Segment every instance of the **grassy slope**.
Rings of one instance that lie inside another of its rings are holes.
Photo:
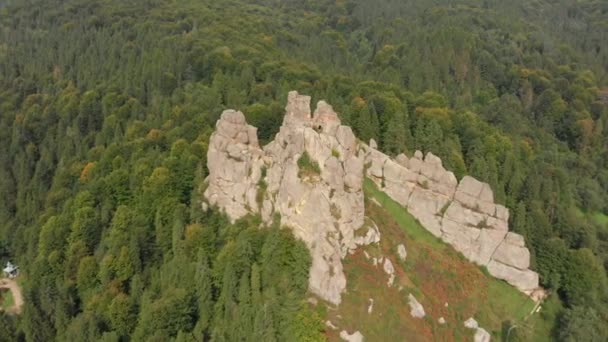
[[[468,317],[475,317],[486,330],[500,341],[507,321],[520,323],[532,310],[534,303],[514,288],[502,281],[490,277],[485,271],[464,259],[461,254],[429,233],[402,207],[376,188],[371,181],[366,180],[365,187],[367,216],[378,224],[383,238],[378,246],[369,246],[364,249],[372,256],[388,256],[395,266],[397,275],[396,285],[390,288],[386,284],[388,278],[381,268],[372,265],[361,249],[345,260],[345,270],[348,280],[347,291],[339,308],[326,310],[328,319],[338,326],[351,332],[358,330],[370,341],[427,341],[431,340],[456,341],[472,339],[474,331],[464,328],[463,323]],[[408,293],[413,294],[424,307],[427,315],[424,319],[415,319],[410,316],[407,300]],[[526,322],[527,330],[536,332],[535,336],[548,336],[545,325],[534,323],[534,316]],[[397,257],[396,248],[401,243],[405,244],[408,254],[406,261],[402,263]],[[374,309],[371,315],[367,313],[369,298],[374,298]],[[337,331],[328,334],[330,340],[339,340]],[[440,325],[437,321],[439,317],[444,317],[448,324]],[[377,206],[372,198],[382,205]]]
[[[0,307],[4,310],[7,310],[12,308],[14,304],[14,300],[13,295],[11,291],[7,289],[7,290],[2,291],[1,303]]]

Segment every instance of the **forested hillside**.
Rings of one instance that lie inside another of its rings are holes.
[[[532,253],[532,266],[559,306],[559,315],[546,323],[553,326],[553,338],[566,341],[606,341],[608,335],[608,3],[600,0],[509,0],[132,0],[0,0],[0,261],[13,260],[22,267],[25,307],[21,316],[0,315],[0,339],[37,341],[66,340],[144,341],[323,340],[323,320],[305,304],[309,257],[304,245],[276,226],[261,230],[256,216],[233,224],[216,211],[204,213],[200,206],[209,137],[223,108],[243,109],[263,142],[270,140],[279,127],[288,90],[294,89],[329,101],[363,142],[374,137],[382,151],[393,155],[418,149],[435,153],[459,178],[468,173],[492,185],[497,200],[511,209],[510,227],[525,236]]]

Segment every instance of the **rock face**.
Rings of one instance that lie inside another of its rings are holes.
[[[426,229],[461,252],[468,259],[487,268],[491,275],[506,281],[530,295],[538,286],[538,274],[528,269],[530,255],[522,236],[508,231],[509,212],[505,207],[494,203],[493,193],[489,185],[465,176],[459,183],[454,175],[443,167],[441,159],[431,153],[424,156],[419,150],[410,158],[402,154],[393,159],[375,149],[375,142],[370,142],[371,147],[358,142],[351,129],[342,125],[332,107],[324,101],[319,102],[315,111],[311,113],[310,98],[294,91],[289,93],[284,120],[274,140],[263,148],[259,146],[256,128],[247,124],[243,113],[231,109],[223,112],[210,139],[208,154],[209,175],[203,208],[212,205],[222,209],[233,221],[251,213],[258,214],[269,224],[278,214],[282,225],[292,228],[295,236],[303,240],[311,252],[312,260],[309,281],[310,290],[322,298],[336,305],[341,302],[341,294],[347,285],[341,260],[359,246],[380,242],[378,227],[372,222],[364,221],[363,177],[365,173],[384,191],[417,218]],[[382,265],[389,275],[389,287],[394,281],[393,264],[382,260]],[[406,251],[402,248],[398,250],[401,260],[405,259]]]
[[[276,214],[280,214],[281,224],[291,228],[296,236],[305,242],[311,253],[312,259],[309,281],[310,290],[331,303],[339,304],[346,285],[341,259],[360,245],[379,242],[380,236],[376,225],[364,226],[364,204],[362,186],[364,174],[364,155],[358,151],[356,139],[350,127],[343,126],[331,106],[323,101],[319,102],[313,116],[310,109],[310,98],[293,91],[289,93],[283,124],[275,139],[262,149],[258,145],[256,129],[248,125],[242,113],[229,110],[222,114],[216,125],[216,130],[211,137],[208,153],[208,186],[204,194],[209,204],[219,206],[233,221],[251,213],[259,213],[265,222],[270,223]]]
[[[407,209],[432,234],[450,244],[469,260],[487,268],[490,274],[508,282],[526,294],[530,294],[539,287],[538,273],[529,270],[530,254],[521,235],[508,231],[509,212],[507,208],[494,202],[493,192],[489,185],[466,175],[459,183],[454,174],[443,167],[441,159],[431,153],[425,156],[418,150],[411,159],[402,154],[393,159],[371,147],[363,145],[365,153],[366,173],[377,185],[393,199]]]
[[[260,170],[262,163],[261,157],[263,153],[258,144],[257,137],[257,129],[247,124],[243,113],[231,110],[225,110],[216,124],[216,129],[211,137],[207,155],[209,173],[208,186],[204,194],[211,205],[215,205],[223,209],[229,217],[234,219],[242,217],[249,213],[251,209],[258,209],[258,204],[256,200],[257,184],[260,178]]]

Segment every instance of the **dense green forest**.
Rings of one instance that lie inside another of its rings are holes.
[[[305,304],[309,258],[306,247],[276,225],[260,230],[256,216],[233,224],[217,212],[204,213],[200,207],[208,139],[223,108],[242,109],[264,142],[271,139],[280,124],[287,91],[294,89],[329,101],[364,142],[374,137],[383,151],[393,154],[419,149],[436,153],[459,178],[468,173],[491,184],[498,201],[511,208],[511,229],[525,236],[542,283],[563,305],[552,336],[562,341],[605,341],[608,337],[608,2],[600,0],[410,0],[17,0],[0,2],[0,257],[17,261],[24,273],[25,308],[21,316],[0,315],[0,340],[199,341],[322,340],[323,320]]]

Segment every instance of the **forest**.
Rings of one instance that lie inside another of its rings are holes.
[[[377,140],[380,149],[389,154],[433,151],[458,178],[469,174],[492,185],[497,201],[511,209],[510,228],[524,236],[532,254],[532,268],[540,274],[542,286],[560,301],[560,315],[551,324],[553,339],[561,341],[607,341],[608,333],[608,2],[600,0],[408,0],[0,0],[0,261],[13,260],[22,267],[25,307],[20,317],[0,313],[0,341],[319,341],[325,339],[323,318],[306,304],[309,251],[277,222],[263,230],[258,216],[231,223],[221,212],[201,210],[208,140],[223,109],[242,109],[264,143],[270,141],[280,126],[289,89],[329,101],[362,141]]]

